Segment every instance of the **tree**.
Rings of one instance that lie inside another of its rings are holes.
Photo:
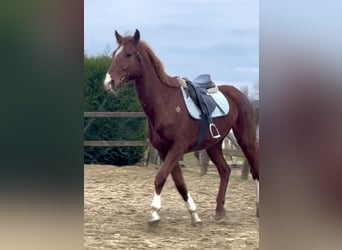
[[[84,56],[84,111],[142,111],[141,107],[136,97],[133,85],[128,86],[121,92],[117,95],[112,95],[105,91],[103,87],[103,79],[111,62],[111,58],[106,55],[95,57]],[[144,140],[146,136],[145,118],[84,118],[84,136],[85,140]],[[144,147],[85,147],[84,152],[84,159],[85,163],[100,163],[111,164],[120,166],[134,164],[144,157]]]

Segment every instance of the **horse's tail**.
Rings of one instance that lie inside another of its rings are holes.
[[[233,131],[238,143],[247,159],[250,166],[250,171],[254,180],[259,180],[259,141],[256,135],[256,122],[254,109],[251,103],[245,95],[240,91],[234,88],[229,95],[236,103],[238,107],[238,116],[236,122],[232,127]]]

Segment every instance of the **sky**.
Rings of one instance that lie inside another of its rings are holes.
[[[194,79],[197,75],[207,73],[211,74],[212,80],[219,84],[230,84],[242,88],[248,86],[251,95],[258,99],[259,65],[259,0],[124,0],[120,1],[106,0],[84,0],[84,50],[86,55],[95,56],[114,51],[117,46],[114,34],[115,29],[122,35],[132,35],[135,29],[139,29],[142,40],[146,41],[155,53],[163,63],[166,73],[172,76],[179,76]]]

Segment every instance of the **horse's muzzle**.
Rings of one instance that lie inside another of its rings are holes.
[[[110,82],[106,82],[104,85],[105,90],[112,93],[115,93],[114,81],[112,79]]]
[[[119,87],[126,85],[129,81],[129,76],[130,75],[126,74],[124,75],[120,78]]]
[[[115,86],[114,82],[109,73],[107,73],[103,83],[104,83],[104,87],[106,91],[113,93],[115,92]]]

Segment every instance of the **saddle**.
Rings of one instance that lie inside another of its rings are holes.
[[[203,74],[201,75],[200,75],[193,80],[192,83],[200,88],[208,89],[211,88],[216,87],[216,85],[215,83],[211,81],[211,78],[209,74]]]
[[[208,90],[216,87],[215,83],[211,81],[209,74],[198,75],[192,82],[188,78],[183,78],[187,84],[187,88],[188,94],[197,106],[201,112],[200,129],[198,139],[194,151],[196,151],[202,140],[204,136],[206,128],[209,128],[210,133],[212,138],[216,139],[221,137],[220,133],[215,125],[212,120],[212,114],[217,106],[224,114],[224,112],[209,93]]]

